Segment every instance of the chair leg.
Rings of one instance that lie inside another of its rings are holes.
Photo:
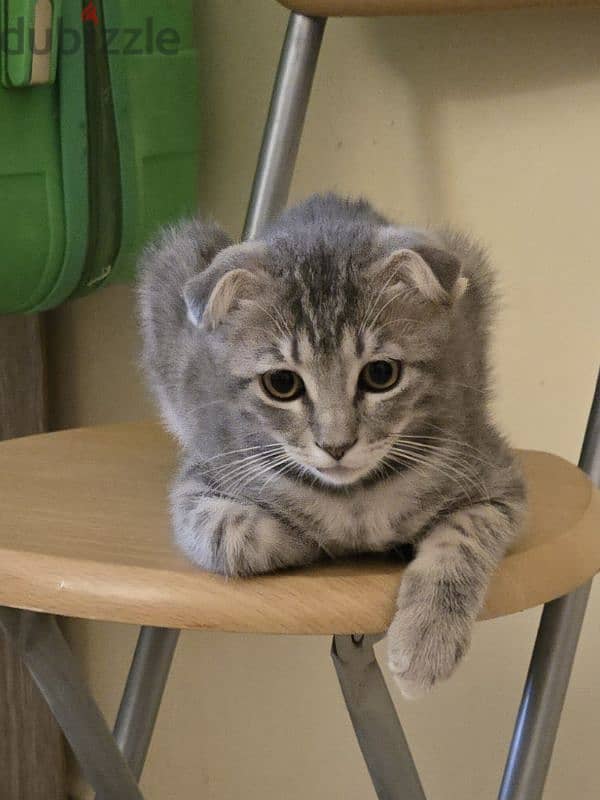
[[[591,581],[571,594],[547,603],[544,608],[516,722],[498,800],[539,800],[542,796],[580,633],[591,586]]]
[[[133,774],[136,780],[140,778],[146,758],[179,635],[180,630],[152,627],[143,627],[140,632],[114,728],[114,738]],[[111,800],[111,796],[107,795],[102,800]],[[97,800],[102,797],[99,793]]]
[[[516,722],[498,800],[538,800],[542,795],[551,757],[592,582],[585,585],[566,596],[545,604]],[[579,462],[580,468],[587,473],[596,485],[600,485],[600,376],[599,372]]]
[[[114,800],[144,800],[141,792],[102,715],[89,692],[76,664],[74,657],[53,617],[39,613],[0,607],[0,624],[11,639],[50,708],[75,754],[85,778],[98,793]]]
[[[296,13],[291,13],[281,54],[259,157],[254,179],[249,207],[244,227],[243,239],[254,239],[274,215],[280,211],[286,203],[295,163],[326,19],[309,17]]]
[[[499,800],[540,800],[549,766],[592,582],[590,582],[571,593],[546,604],[541,619],[499,795]],[[381,637],[335,636],[332,645],[332,656],[347,707],[379,800],[424,800],[425,796],[405,737],[373,651],[373,644]],[[596,485],[600,485],[600,376],[599,372],[579,462],[580,468],[587,473]]]
[[[546,604],[541,619],[499,795],[498,800],[541,800],[591,586],[590,582],[570,594]],[[402,728],[373,651],[373,644],[381,637],[339,636],[333,638],[332,656],[344,697],[359,744],[379,800],[425,800],[425,795]]]
[[[333,639],[331,654],[344,697],[359,744],[379,800],[425,800],[425,795],[409,747],[389,693],[375,657],[373,646],[380,637],[335,635]]]

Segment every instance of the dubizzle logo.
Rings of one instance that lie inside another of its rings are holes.
[[[83,22],[92,22],[96,27],[99,23],[97,10],[92,0],[83,8],[81,17]]]
[[[91,0],[82,7],[81,17],[84,27],[90,23],[96,28],[101,27],[100,46],[110,55],[138,56],[155,55],[173,56],[179,54],[182,38],[175,28],[157,28],[154,16],[145,17],[137,26],[122,28],[109,26],[94,2]],[[30,27],[23,16],[17,17],[8,28],[4,28],[4,20],[0,13],[0,53],[7,57],[29,53],[36,55],[47,55],[55,45],[60,56],[69,56],[81,52],[83,45],[82,31],[62,24],[61,18],[57,22],[58,36],[52,26],[39,31]]]

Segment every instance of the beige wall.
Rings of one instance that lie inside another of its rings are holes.
[[[516,445],[548,449],[573,459],[577,456],[598,362],[598,242],[600,183],[600,11],[549,11],[393,20],[339,20],[329,23],[292,194],[295,199],[321,187],[366,195],[395,217],[420,222],[450,221],[477,234],[488,246],[501,275],[505,299],[494,348],[498,390],[497,415]],[[325,639],[184,634],[143,782],[150,800],[202,797],[207,800],[337,798],[364,800],[374,797],[336,687]],[[493,798],[538,615],[536,611],[478,626],[469,659],[452,681],[418,704],[397,703],[432,800],[479,800]],[[202,197],[204,205],[235,232],[240,231],[285,15],[272,1],[206,0],[202,4],[205,115],[203,139]],[[127,288],[114,288],[65,306],[52,316],[53,399],[56,425],[66,426],[135,419],[152,413],[136,371],[136,336],[131,294]],[[600,598],[596,590],[586,624],[547,791],[547,800],[592,800],[600,795],[597,746],[600,739]],[[79,624],[73,631],[93,686],[109,715],[113,714],[135,631],[124,626]]]

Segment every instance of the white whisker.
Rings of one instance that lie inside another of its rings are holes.
[[[258,466],[261,466],[274,458],[278,457],[279,453],[269,453],[267,454],[262,454],[256,457],[251,462],[231,466],[229,465],[218,474],[213,475],[218,482],[230,481],[240,475],[246,474],[251,470]]]
[[[380,299],[389,285],[402,269],[402,265],[398,265],[398,267],[393,271],[372,301],[369,305],[358,332],[361,333],[366,329],[367,325],[372,325],[369,318],[375,310]]]
[[[237,492],[246,486],[251,482],[256,480],[266,473],[282,464],[287,460],[287,456],[280,457],[281,458],[266,464],[262,463],[253,467],[248,473],[242,475],[239,479],[227,484],[227,490],[230,491]]]
[[[222,458],[226,456],[244,452],[247,452],[251,450],[262,450],[273,447],[280,447],[283,445],[277,444],[273,444],[269,445],[263,445],[251,446],[228,451],[223,452],[215,455],[208,459],[206,459],[201,463],[208,463],[213,461],[219,458]]]
[[[295,466],[293,462],[288,458],[286,462],[283,467],[278,470],[269,478],[263,484],[258,495],[262,495],[262,493],[265,489],[267,485],[277,477],[282,477],[288,471]]]
[[[282,458],[272,463],[267,464],[260,469],[256,471],[246,480],[242,480],[240,489],[252,482],[258,482],[264,475],[268,475],[271,471],[275,470],[279,467],[288,463],[288,457],[282,457]]]
[[[436,436],[415,434],[409,435],[400,432],[396,434],[392,431],[392,436],[395,441],[397,436],[404,440],[413,439],[420,440],[425,439],[442,443],[450,443],[467,449],[480,456],[484,453],[483,452],[464,440],[446,436]],[[497,468],[497,465],[480,457],[479,460],[491,467]],[[444,429],[440,427],[439,430],[443,431]]]
[[[256,453],[246,457],[234,460],[226,464],[217,466],[210,471],[212,475],[217,476],[221,473],[238,466],[245,464],[248,466],[256,460],[268,456],[274,456],[284,449],[279,445],[276,449],[271,449],[266,452],[263,451],[257,454]]]
[[[282,322],[277,320],[271,313],[260,304],[255,302],[254,304],[266,315],[269,317],[276,326],[280,333],[285,337],[287,336],[292,337],[292,333],[286,323],[284,323],[284,327],[282,327]]]
[[[410,318],[394,318],[383,323],[379,325],[378,330],[381,330],[387,326],[401,322],[408,323],[417,323],[420,321]],[[406,326],[402,329],[404,330]]]
[[[393,302],[402,296],[406,296],[408,292],[404,286],[400,291],[395,294],[390,298],[387,301],[379,310],[373,319],[369,323],[371,327],[374,327],[377,321],[385,309]]]
[[[409,453],[400,449],[392,448],[391,452],[396,455],[413,462],[438,471],[446,477],[459,485],[466,496],[472,503],[473,499],[459,478],[466,477],[459,471],[446,464],[442,466],[438,463],[421,457],[414,453]]]
[[[230,471],[225,473],[218,478],[218,482],[222,482],[228,485],[233,485],[237,479],[242,481],[247,476],[253,474],[254,471],[268,464],[273,462],[273,460],[279,457],[280,454],[270,455],[264,455],[247,465],[239,465]]]
[[[387,466],[392,468],[394,472],[398,473],[397,465],[398,461],[394,462],[389,460],[388,456],[386,456],[382,459],[386,464]],[[414,463],[409,467],[423,477],[427,477],[427,471],[424,469],[414,465]],[[444,498],[440,491],[435,487],[433,487],[436,493],[441,500],[444,501]],[[409,466],[399,458],[397,454],[394,454],[396,458],[405,466]]]
[[[394,439],[394,443],[401,444],[420,449],[446,453],[464,459],[470,458],[491,467],[495,466],[479,456],[479,452],[466,443],[462,443],[458,440],[440,440],[440,444],[423,443],[419,439],[428,437],[414,437],[414,441],[408,437],[400,437]],[[469,448],[473,449],[472,453]]]
[[[449,469],[455,469],[474,489],[478,489],[485,497],[489,499],[489,494],[486,485],[481,479],[472,465],[462,457],[444,448],[440,448],[414,443],[403,443],[402,446],[414,455],[418,455],[426,459],[427,456],[432,455],[437,457],[443,465]],[[441,460],[439,456],[447,456]]]

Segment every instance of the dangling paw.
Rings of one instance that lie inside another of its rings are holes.
[[[448,679],[468,648],[470,640],[470,623],[465,620],[451,615],[433,615],[431,610],[417,604],[413,604],[398,609],[387,634],[388,665],[403,695],[408,698],[415,699],[428,692],[438,681]]]

